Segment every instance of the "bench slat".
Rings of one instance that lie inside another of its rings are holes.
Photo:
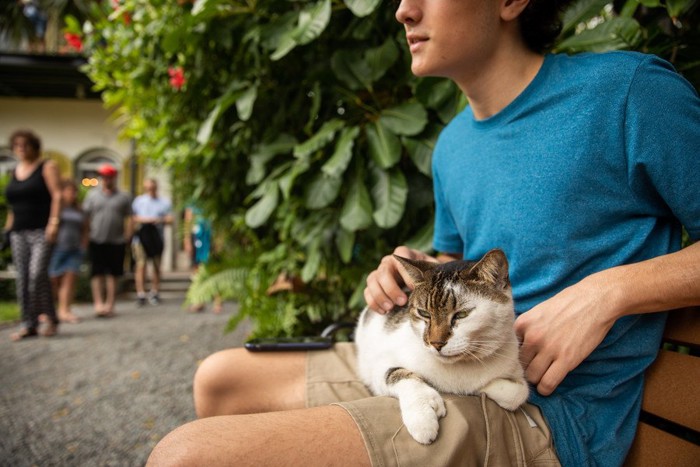
[[[644,423],[640,423],[633,445],[625,461],[625,467],[656,467],[663,466],[686,467],[697,467],[700,456],[700,446],[694,444]]]
[[[642,406],[645,411],[695,430],[700,432],[700,393],[697,389],[697,385],[700,380],[700,358],[674,352],[662,350],[646,374],[646,381]]]
[[[676,310],[669,312],[666,326],[664,334],[664,340],[669,339],[678,343],[684,343],[696,346],[700,346],[700,307],[695,307]]]

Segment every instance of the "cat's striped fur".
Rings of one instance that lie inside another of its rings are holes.
[[[358,369],[361,377],[374,395],[389,395],[399,399],[403,421],[410,434],[420,443],[429,444],[437,437],[440,417],[445,415],[445,406],[439,392],[467,395],[483,393],[507,410],[514,410],[527,400],[528,388],[518,356],[518,343],[513,329],[514,311],[506,257],[502,250],[491,250],[479,262],[457,261],[443,264],[396,258],[402,263],[415,285],[406,306],[396,308],[384,316],[367,309],[360,316],[355,338],[358,354]]]

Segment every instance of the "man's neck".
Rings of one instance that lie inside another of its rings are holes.
[[[456,83],[468,98],[474,117],[478,120],[486,119],[500,112],[521,94],[533,80],[539,71],[544,61],[544,56],[533,52],[525,48],[523,44],[518,43],[511,47],[501,47],[497,53],[477,72]]]

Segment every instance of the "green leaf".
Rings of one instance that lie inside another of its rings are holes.
[[[401,152],[401,143],[399,138],[380,122],[369,123],[365,128],[365,131],[369,148],[370,155],[377,165],[385,169],[392,167],[400,160]]]
[[[372,91],[372,84],[381,78],[396,61],[399,56],[399,52],[393,40],[390,36],[381,46],[369,49],[364,51],[356,49],[336,51],[331,58],[331,68],[337,78],[345,83],[349,88],[354,90],[364,88]]]
[[[428,119],[427,112],[423,106],[418,102],[406,102],[398,106],[383,110],[380,115],[380,122],[395,134],[400,135],[415,135],[421,132],[427,123]]]
[[[265,224],[278,205],[279,195],[279,191],[277,183],[272,182],[268,183],[264,194],[251,208],[246,211],[245,217],[245,221],[248,226],[252,228],[256,228]]]
[[[294,156],[298,158],[305,158],[315,151],[326,145],[326,144],[332,140],[338,130],[344,127],[345,124],[342,120],[334,119],[324,123],[317,133],[306,141],[298,145],[294,149]]]
[[[639,23],[635,20],[631,18],[624,18],[618,17],[607,21],[590,30],[587,30],[578,35],[569,38],[561,42],[557,47],[557,51],[564,51],[568,53],[575,53],[585,51],[600,52],[632,48],[641,40],[641,32]]]
[[[435,141],[431,139],[415,139],[404,137],[401,140],[404,146],[407,150],[409,156],[421,173],[432,178],[432,155],[434,148]]]
[[[433,241],[434,223],[432,222],[428,222],[410,239],[404,244],[410,248],[416,249],[424,252],[429,252],[432,248]]]
[[[303,282],[308,283],[314,279],[319,269],[322,257],[321,250],[321,242],[317,240],[311,244],[307,250],[307,257],[302,270],[301,278]]]
[[[254,185],[261,182],[264,178],[266,173],[265,166],[274,156],[292,151],[293,147],[297,144],[296,140],[291,136],[286,134],[280,134],[273,142],[260,144],[249,157],[250,162],[250,166],[246,176],[246,184],[250,185]]]
[[[321,0],[314,5],[302,10],[299,17],[299,24],[297,29],[298,33],[298,43],[301,45],[307,44],[320,36],[327,26],[331,17],[331,0]]]
[[[270,56],[271,60],[275,61],[280,59],[286,55],[298,45],[303,45],[309,43],[318,37],[325,29],[330,21],[331,13],[331,4],[330,0],[322,0],[308,6],[299,13],[297,26],[293,29],[288,31],[281,36],[276,51]]]
[[[334,52],[331,58],[331,68],[336,77],[351,89],[355,90],[364,88],[371,89],[371,82],[369,79],[371,72],[370,67],[360,50],[352,49],[354,50],[341,50]]]
[[[239,118],[243,121],[247,121],[252,114],[254,104],[257,97],[257,85],[252,85],[242,93],[236,102],[236,106]]]
[[[364,60],[368,65],[370,72],[370,82],[373,83],[380,79],[393,64],[395,63],[399,56],[399,51],[395,43],[391,37],[388,37],[381,46],[369,49],[364,54]]]
[[[341,258],[341,261],[346,264],[350,262],[352,259],[353,250],[356,236],[355,232],[350,232],[340,227],[336,232],[335,239],[335,244]]]
[[[683,13],[689,10],[696,0],[666,0],[666,6],[668,13],[671,18],[675,19]]]
[[[354,232],[369,227],[372,223],[372,202],[368,191],[361,179],[357,177],[352,184],[341,212],[340,221],[341,226],[346,230],[350,232]]]
[[[309,209],[321,209],[331,204],[337,197],[342,185],[342,179],[338,177],[330,176],[323,173],[318,173],[307,187],[305,191],[305,206]]]
[[[344,173],[352,159],[354,142],[360,131],[359,127],[343,128],[336,143],[335,152],[327,162],[321,168],[322,172],[332,177],[340,177]]]
[[[562,35],[566,35],[569,31],[573,31],[579,23],[585,22],[600,14],[606,4],[610,3],[610,0],[579,0],[566,10],[563,17],[563,24]]]
[[[386,229],[393,227],[398,224],[402,217],[404,212],[408,193],[408,187],[403,173],[399,170],[393,170],[389,172],[376,168],[373,171],[374,184],[372,188],[372,197],[374,201],[375,207],[373,218],[376,224],[380,227]]]
[[[201,126],[197,135],[197,142],[201,145],[205,145],[209,140],[215,124],[223,113],[240,98],[240,96],[244,94],[244,88],[248,85],[246,83],[238,81],[234,81],[223,95],[217,99],[215,107]]]
[[[382,0],[344,0],[344,2],[354,15],[358,17],[364,17],[368,15],[374,11],[381,1]]]

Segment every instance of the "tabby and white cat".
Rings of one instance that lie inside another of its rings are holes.
[[[513,329],[514,311],[506,256],[500,249],[489,251],[479,262],[457,261],[444,264],[412,260],[396,256],[416,284],[405,307],[397,307],[383,316],[366,308],[360,316],[355,336],[359,375],[373,394],[392,396],[398,399],[404,424],[413,438],[421,444],[430,444],[437,438],[440,417],[446,414],[445,404],[438,392],[468,395],[483,393],[505,409],[513,411],[522,405],[528,397],[528,388],[518,356],[518,343]]]

